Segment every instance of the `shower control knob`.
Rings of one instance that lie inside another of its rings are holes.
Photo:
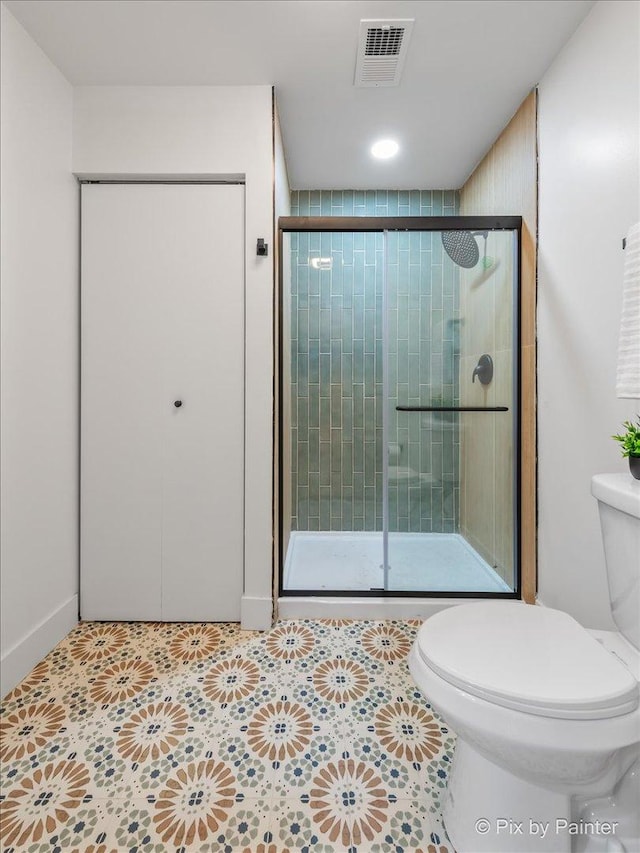
[[[174,405],[176,408],[180,408],[182,405],[182,401],[180,400],[176,400],[175,402],[174,400]]]
[[[487,385],[492,381],[494,370],[493,361],[490,355],[484,353],[480,358],[477,365],[474,369],[472,375],[472,382],[475,382],[476,375],[479,379],[481,384]]]

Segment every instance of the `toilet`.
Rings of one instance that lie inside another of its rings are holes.
[[[565,612],[518,602],[491,601],[461,605],[438,612],[422,625],[410,654],[410,669],[417,686],[458,737],[443,810],[444,826],[457,853],[606,853],[640,852],[640,719],[639,696],[640,666],[640,483],[627,474],[604,474],[592,478],[592,492],[599,506],[612,615],[619,632],[587,630]]]

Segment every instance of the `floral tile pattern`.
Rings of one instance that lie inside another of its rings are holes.
[[[413,685],[406,661],[419,623],[412,621],[303,620],[282,622],[266,633],[240,631],[237,624],[81,623],[6,697],[0,709],[0,852],[5,853],[121,853],[365,853],[453,853],[441,823],[441,803],[456,739]]]

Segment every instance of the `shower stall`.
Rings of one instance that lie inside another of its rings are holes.
[[[519,275],[520,217],[367,217],[285,217],[280,219],[279,394],[279,446],[280,596],[519,597]]]

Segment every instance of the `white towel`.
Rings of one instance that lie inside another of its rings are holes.
[[[630,228],[626,238],[622,312],[619,338],[616,394],[622,398],[640,398],[640,222]]]

